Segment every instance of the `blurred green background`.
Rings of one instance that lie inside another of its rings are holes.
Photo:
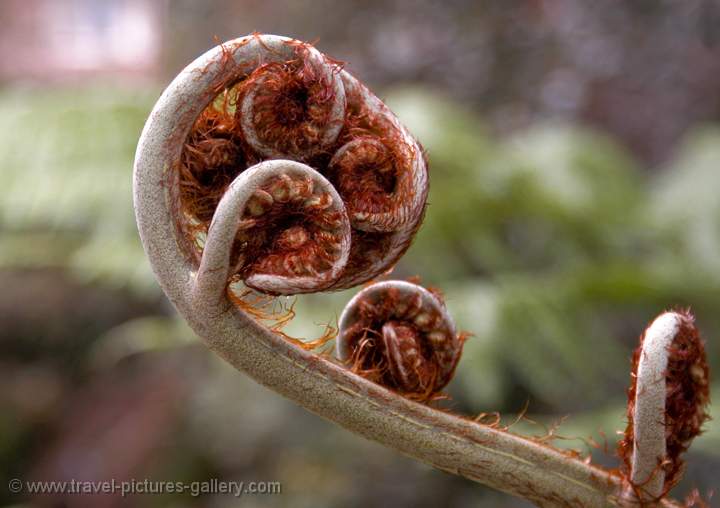
[[[3,0],[0,7],[0,315],[0,506],[120,506],[234,507],[473,506],[524,507],[530,504],[421,465],[333,426],[250,381],[209,353],[177,317],[155,283],[136,234],[131,197],[132,160],[140,130],[161,89],[186,63],[219,41],[256,31],[283,34],[314,42],[378,92],[427,148],[431,167],[431,192],[425,225],[394,273],[395,277],[421,276],[424,283],[441,287],[460,328],[473,332],[450,390],[453,410],[466,414],[500,411],[510,420],[529,401],[529,417],[547,425],[567,416],[557,433],[579,439],[557,443],[593,453],[595,461],[613,467],[616,431],[622,429],[631,350],[649,320],[672,306],[691,307],[706,340],[712,370],[720,369],[720,41],[720,7],[715,1],[591,3],[572,0],[448,1],[281,1]],[[17,497],[5,488],[10,479],[99,480],[110,479],[280,481],[283,494],[234,498],[227,495],[65,496]],[[687,474],[676,494],[720,488],[720,424],[710,421],[690,452]],[[302,297],[291,331],[303,336],[317,336],[353,293]],[[544,427],[522,422],[513,429],[540,436]],[[588,448],[584,439],[605,440],[610,450]]]

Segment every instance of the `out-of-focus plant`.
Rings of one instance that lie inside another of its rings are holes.
[[[660,258],[664,270],[670,270],[676,277],[689,276],[696,280],[706,279],[714,285],[720,284],[720,259],[717,255],[720,245],[720,202],[716,192],[720,185],[720,129],[716,126],[704,126],[687,135],[679,147],[676,156],[651,186],[650,209],[655,226],[666,236],[669,247]]]
[[[157,291],[151,283],[150,270],[135,235],[133,216],[128,209],[131,198],[131,186],[126,177],[134,149],[133,138],[140,130],[152,97],[150,92],[95,87],[84,90],[49,91],[27,90],[0,90],[0,164],[3,174],[3,185],[0,191],[0,229],[3,239],[0,246],[0,266],[33,267],[63,267],[71,269],[78,278],[88,281],[100,280],[107,284],[148,292]]]

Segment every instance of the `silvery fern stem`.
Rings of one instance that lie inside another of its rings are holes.
[[[665,478],[665,473],[659,466],[666,454],[665,419],[667,389],[665,375],[668,363],[668,349],[679,330],[680,318],[676,313],[666,313],[655,320],[646,331],[642,352],[637,370],[637,389],[633,419],[635,427],[635,439],[633,445],[631,480],[634,484],[643,485],[647,495],[657,498],[662,495]]]
[[[606,470],[541,443],[415,402],[357,375],[342,366],[303,349],[277,335],[227,300],[224,287],[231,269],[231,249],[239,227],[238,211],[251,200],[253,191],[231,185],[213,217],[199,265],[193,263],[183,248],[177,224],[171,169],[182,153],[183,143],[197,117],[213,99],[213,91],[227,55],[227,46],[213,49],[188,66],[165,90],[151,113],[139,140],[134,169],[134,200],[136,217],[142,241],[160,285],[174,306],[209,347],[238,370],[316,414],[351,431],[435,467],[532,501],[539,506],[632,506],[634,501],[623,495],[623,479],[619,473]],[[364,213],[345,214],[336,229],[343,232],[347,220],[355,227],[375,228],[396,227],[383,262],[394,263],[421,220],[408,212],[422,214],[426,192],[426,171],[417,151],[410,155],[408,187],[420,184],[419,190],[411,192],[410,205],[398,205],[400,217],[373,219]],[[248,37],[228,43],[232,58],[243,61],[272,47],[295,42],[276,36],[265,36],[254,46]],[[351,76],[344,71],[340,72],[346,90],[359,90],[377,110],[382,105]],[[346,247],[341,239],[336,255],[338,264],[346,263]],[[341,284],[351,285],[367,278],[367,273],[347,277]],[[305,172],[293,161],[272,161],[275,168],[285,165]],[[268,197],[260,192],[257,204],[261,212]],[[679,506],[670,500],[660,500],[659,506]],[[336,194],[331,194],[330,205],[339,207]],[[320,188],[326,182],[309,173]]]
[[[693,316],[687,311],[673,311],[663,313],[653,321],[642,336],[633,360],[632,384],[629,392],[628,411],[628,427],[619,447],[620,455],[624,459],[627,478],[626,497],[642,503],[650,503],[663,497],[679,481],[684,465],[680,454],[686,451],[708,417],[705,411],[709,400],[709,374],[703,343],[695,326]]]

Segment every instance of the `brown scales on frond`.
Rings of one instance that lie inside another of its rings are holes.
[[[214,106],[203,111],[191,131],[185,144],[177,167],[179,187],[180,215],[181,226],[191,244],[195,244],[196,234],[206,232],[219,202],[229,185],[238,174],[249,166],[247,153],[243,150],[241,141],[234,135],[232,117],[225,109],[218,110]]]
[[[401,178],[403,173],[411,171],[409,164],[415,154],[414,147],[407,144],[399,128],[367,103],[364,96],[367,91],[361,83],[356,86],[345,86],[347,105],[345,124],[333,150],[337,150],[359,140],[373,140],[368,149],[355,151],[351,150],[343,157],[327,161],[323,172],[338,190],[345,201],[350,217],[355,212],[373,213],[382,210],[393,213],[397,211],[396,204],[414,198],[414,189],[406,187],[408,179]],[[372,272],[378,263],[382,263],[385,270],[391,269],[407,250],[422,222],[425,210],[424,206],[407,235],[408,241],[389,258],[387,254],[393,239],[392,233],[365,231],[353,228],[350,256],[345,270],[336,286],[343,287],[354,274]],[[406,182],[403,187],[397,186],[400,181]],[[427,194],[425,186],[423,200],[424,204]],[[422,160],[427,168],[427,161]]]
[[[351,247],[349,257],[343,273],[349,276],[356,274],[370,271],[375,264],[381,262],[383,256],[386,251],[391,240],[391,233],[373,233],[352,229],[351,232]],[[344,282],[342,276],[338,283]]]
[[[295,302],[287,306],[277,304],[278,300],[274,297],[269,295],[259,293],[251,289],[241,289],[237,287],[237,283],[241,281],[236,277],[231,278],[226,290],[227,295],[229,299],[235,306],[248,313],[258,320],[271,322],[274,328],[282,329],[295,315],[294,306]]]
[[[392,210],[392,194],[406,200],[411,200],[414,188],[400,176],[413,170],[409,167],[415,155],[414,148],[406,142],[397,126],[365,101],[363,88],[347,88],[347,110],[345,126],[341,132],[337,144],[337,148],[351,144],[350,148],[329,167],[329,178],[337,187],[342,196],[348,200],[351,213],[357,211],[371,213]]]
[[[372,301],[368,298],[362,298],[357,303],[357,320],[343,332],[343,340],[349,345],[351,353],[348,362],[350,370],[362,376],[401,394],[407,398],[424,402],[446,397],[438,392],[450,381],[460,354],[454,350],[449,358],[446,351],[448,337],[443,322],[443,316],[424,303],[421,294],[417,293],[411,296],[401,294],[396,288],[389,288],[378,300]]]
[[[666,438],[666,457],[657,467],[664,469],[665,477],[664,492],[667,493],[681,478],[684,467],[682,455],[689,447],[692,439],[701,433],[703,423],[710,418],[705,409],[709,403],[709,367],[707,363],[703,341],[694,323],[694,316],[687,310],[677,310],[676,313],[681,317],[679,329],[668,350],[668,364],[666,372],[665,432]],[[631,384],[628,390],[627,425],[623,438],[618,444],[618,453],[623,462],[624,474],[629,477],[631,469],[634,438],[634,426],[633,422],[637,392],[637,371],[645,338],[644,332],[638,346],[634,351],[632,361]]]
[[[378,349],[375,342],[380,340],[375,331],[371,329],[365,329],[362,336],[354,349],[351,357],[348,363],[351,371],[371,381],[381,384],[383,377],[387,374],[388,368],[387,363],[382,355],[378,355]]]
[[[306,161],[302,154],[314,153],[313,148],[320,143],[322,131],[327,125],[330,119],[330,110],[335,97],[333,86],[308,56],[308,46],[298,43],[295,47],[296,58],[282,62],[270,62],[260,66],[252,72],[239,89],[238,103],[242,104],[245,100],[251,101],[252,111],[250,121],[260,141],[273,148],[276,152],[295,155]],[[242,107],[236,110],[237,124],[241,123],[239,117],[244,113]],[[340,67],[336,66],[335,73],[340,72]]]
[[[482,412],[475,416],[472,420],[482,425],[487,426],[494,429],[501,429],[502,416],[501,416],[500,412],[494,411],[496,412]],[[492,418],[492,421],[486,422],[487,418]]]
[[[338,328],[327,323],[323,333],[319,338],[309,340],[293,337],[282,331],[295,316],[295,299],[290,305],[278,304],[278,299],[269,295],[259,293],[251,289],[239,289],[234,287],[238,281],[235,277],[228,286],[226,292],[230,301],[237,307],[260,321],[265,322],[273,332],[281,336],[286,340],[308,351],[314,351],[326,345],[337,336]],[[325,354],[328,352],[324,351],[319,354]]]
[[[328,194],[315,195],[312,181],[294,179],[282,175],[259,188],[248,204],[249,213],[241,218],[241,227],[237,234],[231,264],[237,267],[235,272],[244,280],[254,273],[275,274],[279,276],[319,276],[332,267],[341,248],[342,235],[340,229],[343,219],[341,212],[329,210],[330,203]],[[254,201],[255,196],[265,196],[267,201]]]
[[[326,176],[337,189],[351,218],[354,212],[389,216],[417,197],[407,175],[416,170],[414,158],[425,154],[408,139],[387,108],[353,78],[342,72],[343,64],[323,56],[319,59],[310,45],[297,41],[285,42],[291,51],[265,42],[259,33],[241,43],[221,45],[221,58],[202,71],[218,75],[207,88],[208,106],[197,118],[183,143],[182,153],[168,175],[180,242],[194,265],[199,265],[208,229],[221,198],[235,178],[251,166],[269,158],[286,158],[304,162]],[[338,254],[338,230],[326,223],[340,220],[327,210],[307,208],[277,201],[271,206],[249,201],[231,251],[231,282],[243,281],[252,288],[254,275],[288,277],[328,277]],[[423,219],[426,185],[421,188],[423,207],[417,218],[402,212],[400,238],[392,231],[366,231],[351,222],[350,252],[342,272],[334,271],[326,286],[318,284],[316,289],[338,289],[360,284],[389,270],[404,253]],[[231,302],[261,320],[278,320],[272,329],[292,341],[281,329],[295,312],[286,312],[279,318],[262,306],[265,302],[230,294]],[[408,396],[426,400],[436,398],[434,386],[439,375],[430,371],[419,374],[418,395],[408,392]],[[266,57],[240,59],[237,52],[248,43],[259,43]],[[334,156],[343,146],[358,140],[357,149],[349,150],[341,164],[330,166]],[[337,79],[343,82],[345,108],[338,121],[340,94]],[[335,335],[328,330],[313,346],[324,344]],[[337,139],[325,133],[329,125],[337,126]],[[249,208],[263,208],[259,215],[248,213]],[[272,293],[259,282],[256,290]]]
[[[273,332],[281,336],[286,340],[307,351],[315,351],[327,345],[331,341],[336,338],[338,329],[327,323],[325,330],[321,336],[315,339],[306,340],[293,337],[287,334],[280,329],[276,328],[271,328]],[[318,354],[327,358],[331,351],[326,349],[318,352]]]
[[[222,46],[221,78],[211,85],[209,92],[214,99],[195,121],[184,143],[181,155],[174,169],[178,180],[178,191],[176,213],[186,249],[191,258],[198,262],[201,248],[198,244],[198,235],[206,232],[218,203],[229,185],[242,171],[266,158],[253,150],[244,138],[239,117],[241,101],[251,88],[258,87],[255,97],[255,125],[262,138],[281,145],[289,143],[302,147],[314,141],[313,125],[323,122],[327,114],[326,101],[332,101],[332,91],[309,63],[306,45],[295,45],[297,58],[286,62],[264,64],[253,70],[234,61],[234,53],[239,48]],[[302,133],[290,133],[291,128],[301,129]]]
[[[685,310],[679,331],[669,350],[667,377],[668,382],[666,403],[667,453],[670,462],[666,467],[666,487],[673,487],[680,479],[683,463],[680,457],[688,448],[693,438],[700,434],[702,425],[709,419],[705,409],[709,403],[709,369],[705,355],[704,344],[694,324],[694,317]]]
[[[521,435],[511,431],[511,427],[520,421],[539,426],[544,430],[541,435],[521,436],[533,442],[553,449],[560,453],[573,459],[580,460],[587,464],[592,464],[592,449],[600,450],[608,454],[608,444],[605,435],[602,431],[598,432],[603,438],[603,445],[591,437],[586,438],[573,436],[566,436],[559,433],[560,427],[568,417],[566,415],[548,425],[532,419],[527,416],[528,402],[526,402],[521,411],[515,417],[511,423],[505,425],[501,424],[503,419],[500,412],[481,412],[471,419],[476,423],[501,431],[520,436]],[[587,448],[586,452],[573,448],[560,448],[554,445],[554,441],[578,441],[584,444]],[[467,419],[461,415],[456,415]]]
[[[392,147],[388,147],[377,139],[369,137],[358,137],[353,142],[353,146],[347,148],[343,154],[335,159],[332,169],[332,178],[337,181],[337,186],[342,195],[347,196],[350,202],[349,213],[361,212],[374,213],[382,212],[387,209],[388,196],[396,192],[398,166],[404,161],[394,153]]]
[[[210,104],[197,119],[188,135],[174,173],[178,183],[176,214],[183,246],[195,263],[199,262],[204,236],[220,199],[233,179],[247,168],[269,157],[262,147],[266,147],[271,153],[306,162],[329,178],[343,197],[348,212],[393,214],[398,203],[412,199],[414,190],[402,175],[413,170],[409,166],[416,155],[414,147],[404,138],[399,126],[383,113],[387,108],[379,102],[368,105],[369,92],[360,84],[345,83],[346,105],[342,128],[335,142],[320,150],[322,131],[327,128],[336,92],[331,80],[341,78],[342,63],[327,58],[321,63],[311,55],[310,45],[297,41],[286,42],[292,49],[287,60],[279,61],[236,61],[236,52],[251,40],[257,41],[267,52],[274,53],[258,33],[254,37],[239,45],[222,45],[218,77],[209,87]],[[394,247],[392,256],[387,255],[393,240],[392,233],[353,230],[350,255],[347,265],[333,287],[341,288],[356,284],[392,267],[405,251],[421,222],[420,217],[413,220],[413,228],[404,235],[408,240],[401,248]],[[349,152],[341,165],[343,170],[329,166],[332,155],[349,142],[368,139],[373,141]],[[238,249],[245,242],[239,237],[232,258],[238,259]],[[283,264],[277,256],[273,263]]]
[[[242,171],[260,160],[248,148],[244,140],[238,134],[233,112],[237,105],[237,88],[246,75],[246,69],[234,61],[234,54],[241,46],[231,47],[220,45],[222,56],[219,66],[223,69],[218,78],[209,86],[208,93],[209,104],[196,119],[183,143],[183,149],[174,169],[178,184],[175,212],[184,247],[191,259],[199,264],[202,248],[198,238],[206,232],[219,201],[229,185]]]

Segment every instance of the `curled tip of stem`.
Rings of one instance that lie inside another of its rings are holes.
[[[139,232],[155,273],[169,299],[212,350],[261,383],[341,426],[438,468],[529,499],[543,506],[603,506],[619,504],[620,479],[614,474],[537,442],[411,401],[396,390],[390,391],[294,344],[266,327],[241,308],[224,307],[227,282],[234,269],[250,267],[252,252],[234,244],[247,211],[253,220],[270,213],[267,192],[275,202],[284,199],[284,189],[258,188],[230,184],[266,156],[250,146],[238,122],[238,96],[230,93],[266,62],[287,62],[285,47],[303,44],[283,37],[253,34],[218,46],[193,62],[171,83],[153,109],[138,144],[134,175],[134,196]],[[418,214],[398,231],[389,233],[352,230],[353,245],[344,271],[330,288],[343,288],[370,280],[391,267],[408,246],[422,218],[427,192],[426,166],[419,146],[391,112],[349,73],[339,71],[346,95],[346,122],[334,145],[307,161],[323,174],[334,152],[358,136],[377,136],[386,145],[395,138],[411,149],[414,188],[409,208]],[[414,315],[412,325],[404,322],[408,309],[370,327],[383,342],[413,346],[431,334],[413,325],[425,326],[426,318]],[[276,243],[283,249],[305,245],[309,234],[287,224]],[[392,374],[389,366],[384,372],[396,386],[412,386],[412,373],[404,362],[396,362]],[[425,386],[439,387],[445,371],[448,381],[461,353],[454,347],[433,381]],[[443,314],[443,305],[421,291],[420,303]],[[448,335],[439,342],[462,343],[450,321]],[[220,93],[228,97],[219,111],[207,109]],[[202,250],[185,246],[209,233]],[[312,121],[305,123],[308,139],[315,135]],[[268,96],[255,95],[260,112]],[[384,309],[383,301],[370,301],[373,306]],[[290,161],[268,161],[261,164],[284,164]],[[675,506],[665,499],[661,506]],[[305,188],[299,178],[297,190]],[[408,169],[402,164],[395,172]],[[402,287],[395,295],[405,295]]]
[[[284,160],[272,160],[260,163],[248,169],[235,178],[219,203],[209,229],[195,283],[195,298],[217,303],[231,277],[242,279],[247,285],[267,293],[292,294],[322,290],[332,284],[344,268],[349,255],[350,227],[342,200],[333,187],[321,174],[302,163]]]
[[[259,153],[266,157],[308,160],[311,156],[328,149],[336,140],[343,126],[346,106],[344,87],[339,75],[340,67],[329,61],[312,46],[304,44],[289,44],[282,47],[282,52],[276,56],[286,60],[267,63],[257,68],[243,84],[238,112],[243,133],[248,143]]]
[[[361,291],[347,304],[340,318],[336,352],[339,359],[349,364],[353,371],[411,398],[427,400],[447,385],[453,375],[461,354],[463,342],[440,297],[418,285],[403,281],[387,281],[373,284]]]
[[[169,88],[183,93],[182,105],[189,110],[178,120],[179,113],[175,110],[164,156],[173,170],[166,174],[181,246],[196,269],[200,261],[208,228],[221,199],[231,182],[255,163],[268,159],[288,159],[308,164],[335,185],[344,202],[351,228],[350,253],[342,271],[333,275],[333,285],[312,285],[313,291],[345,289],[366,282],[391,269],[409,246],[422,220],[427,197],[427,166],[420,146],[384,104],[337,63],[306,43],[278,36],[254,34],[222,45],[187,68]],[[320,272],[328,260],[321,252],[315,257],[322,266],[315,266],[300,260],[270,258],[263,263],[255,263],[255,271],[277,273],[284,262],[284,271]],[[252,287],[268,294],[288,294],[284,286],[279,287],[262,275],[241,274],[239,278]],[[277,240],[279,246],[292,246],[308,236],[296,228]],[[251,206],[259,214],[273,202],[260,192]],[[244,240],[239,237],[233,250],[232,263],[248,265],[237,253]],[[296,292],[310,292],[310,286],[301,285]],[[250,239],[246,252],[258,248]]]
[[[642,502],[656,500],[664,496],[680,480],[684,466],[681,456],[689,447],[693,438],[700,434],[702,425],[708,418],[706,408],[709,401],[709,373],[703,342],[695,325],[693,316],[687,311],[674,311],[664,313],[654,320],[641,337],[640,344],[634,352],[632,382],[628,394],[628,425],[623,439],[619,445],[619,452],[624,462],[630,494]]]
[[[413,205],[412,195],[415,190],[413,181],[412,158],[407,146],[397,142],[392,146],[388,146],[377,137],[369,136],[360,136],[342,146],[335,154],[330,162],[330,168],[337,182],[339,192],[346,198],[349,214],[353,227],[366,232],[392,232],[405,227],[418,214],[409,208]]]

